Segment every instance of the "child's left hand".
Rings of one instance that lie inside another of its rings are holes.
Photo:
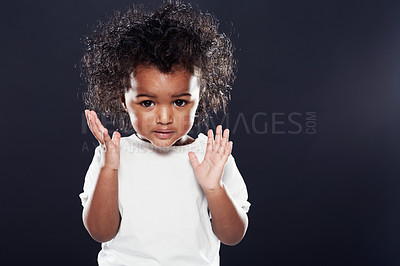
[[[222,137],[222,126],[218,125],[216,129],[215,143],[213,137],[213,133],[212,129],[208,130],[208,138],[206,151],[204,159],[200,164],[197,157],[194,152],[189,152],[189,156],[191,164],[195,172],[196,178],[198,182],[202,188],[204,192],[209,192],[213,191],[222,187],[222,175],[225,164],[232,150],[233,142],[229,140],[229,129],[225,129]]]

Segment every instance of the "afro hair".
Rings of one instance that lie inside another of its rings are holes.
[[[193,74],[198,71],[200,75],[201,92],[199,105],[196,112],[195,125],[203,124],[207,126],[210,115],[209,110],[216,114],[221,110],[226,114],[227,104],[230,99],[230,91],[235,78],[236,62],[233,57],[234,48],[230,39],[227,35],[218,31],[219,21],[209,13],[204,13],[188,4],[178,1],[173,2],[165,2],[154,12],[147,11],[143,6],[132,6],[123,12],[117,11],[105,22],[99,22],[95,27],[91,36],[85,38],[86,51],[81,60],[81,74],[87,85],[87,90],[84,94],[84,102],[88,108],[112,118],[113,121],[124,121],[123,125],[118,125],[120,129],[130,129],[129,117],[122,104],[120,98],[130,87],[130,74],[135,72],[136,66],[142,65],[156,66],[161,73],[169,73],[177,66],[186,70]]]

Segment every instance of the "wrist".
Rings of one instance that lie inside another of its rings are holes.
[[[216,195],[220,194],[225,191],[225,188],[223,183],[221,181],[217,186],[210,188],[203,188],[204,194],[205,192],[206,197],[214,195]]]
[[[111,170],[117,171],[119,168],[120,163],[119,158],[119,156],[115,156],[115,155],[113,152],[109,151],[105,151],[104,153],[103,164],[102,166],[107,168]]]
[[[106,162],[102,167],[102,169],[104,169],[106,171],[114,172],[118,172],[118,169],[119,167],[107,164]]]

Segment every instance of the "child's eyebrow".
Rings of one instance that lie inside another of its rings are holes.
[[[138,94],[136,97],[136,98],[143,97],[156,98],[156,96],[154,96],[147,94]],[[175,98],[178,97],[189,96],[190,98],[191,94],[189,93],[181,93],[183,94],[174,95],[170,96]]]
[[[155,98],[157,97],[146,94],[139,94],[135,97],[137,98],[142,97],[146,97]]]
[[[170,97],[180,97],[187,96],[191,96],[191,94],[189,93],[181,93],[183,94],[173,95]]]

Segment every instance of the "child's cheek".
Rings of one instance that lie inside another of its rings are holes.
[[[137,117],[137,125],[142,129],[147,130],[151,129],[154,118],[152,114],[143,114]]]
[[[187,114],[186,112],[182,120],[183,126],[186,130],[190,130],[191,129],[194,122],[196,108],[192,108]]]
[[[191,126],[193,122],[193,120],[190,114],[189,115],[185,115],[184,119],[183,120],[184,126],[185,128],[190,127],[191,127]]]

